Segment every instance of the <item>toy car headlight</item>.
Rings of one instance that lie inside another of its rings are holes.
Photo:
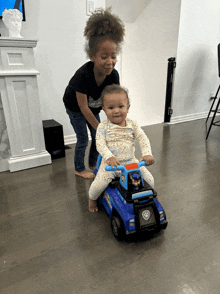
[[[135,219],[130,219],[130,226],[134,226],[135,224]]]
[[[147,221],[150,217],[151,214],[149,210],[144,210],[143,212],[142,210],[142,215],[143,219]]]

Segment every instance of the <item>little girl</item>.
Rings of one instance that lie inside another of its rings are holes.
[[[102,161],[95,179],[92,184],[89,191],[89,210],[93,212],[98,210],[96,201],[101,194],[112,180],[118,175],[118,172],[105,171],[105,167],[108,165],[113,166],[124,165],[132,163],[137,163],[138,161],[135,157],[135,139],[137,139],[140,145],[142,153],[142,158],[138,160],[140,161],[144,160],[147,166],[148,166],[154,163],[154,159],[152,155],[149,139],[139,125],[134,120],[127,119],[127,115],[130,105],[127,90],[118,85],[110,85],[105,88],[101,96],[103,103],[103,108],[108,119],[102,123],[100,123],[97,129],[96,140],[97,151],[102,155]],[[152,175],[145,167],[141,167],[141,170],[144,180],[154,187],[154,180]]]
[[[89,168],[95,170],[98,153],[96,149],[95,138],[97,128],[100,121],[99,113],[102,108],[100,97],[105,86],[113,84],[119,84],[119,73],[114,69],[116,62],[116,57],[121,48],[124,36],[124,25],[120,19],[116,16],[111,14],[110,9],[105,11],[101,9],[94,12],[88,20],[84,31],[84,35],[88,41],[86,45],[85,50],[90,60],[78,69],[70,81],[65,91],[63,99],[66,109],[67,114],[69,115],[70,121],[76,134],[77,143],[76,141],[74,164],[75,162],[75,174],[84,178],[93,178],[93,173],[86,170],[84,163],[85,152],[88,142],[87,126],[88,126],[92,140],[89,156]]]

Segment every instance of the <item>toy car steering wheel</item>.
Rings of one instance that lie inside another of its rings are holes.
[[[114,167],[113,169],[111,166],[106,166],[105,169],[107,171],[114,171],[118,170],[125,171],[126,169],[127,168],[123,165],[118,165],[118,168]],[[145,161],[142,161],[137,163],[139,168],[146,165]]]

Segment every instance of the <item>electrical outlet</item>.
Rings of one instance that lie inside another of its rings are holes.
[[[87,4],[86,9],[87,11],[86,13],[89,17],[92,13],[93,11],[94,13],[94,2],[92,1],[87,1]]]

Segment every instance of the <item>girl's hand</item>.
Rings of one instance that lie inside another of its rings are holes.
[[[111,157],[107,159],[106,162],[107,164],[113,168],[114,168],[114,165],[117,169],[118,165],[120,165],[120,163],[117,159],[116,157]]]
[[[78,104],[80,109],[82,113],[86,119],[95,130],[97,130],[98,124],[99,126],[99,122],[96,118],[88,106],[88,104],[87,95],[76,91],[76,95]]]
[[[144,156],[140,159],[138,160],[140,161],[144,160],[147,166],[152,165],[155,161],[154,162],[154,157],[150,155],[146,155],[148,156]]]

